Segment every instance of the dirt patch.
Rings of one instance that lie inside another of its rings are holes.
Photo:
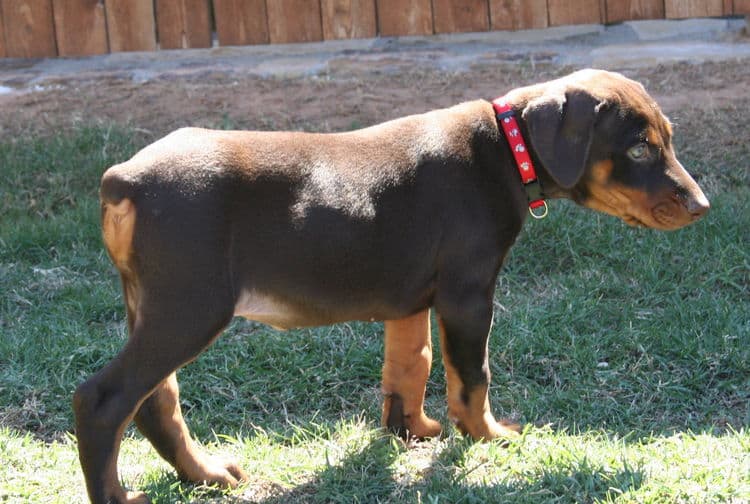
[[[322,74],[294,78],[266,78],[243,74],[240,68],[230,71],[220,69],[191,74],[145,75],[132,72],[102,78],[81,76],[49,80],[19,92],[0,94],[0,134],[4,137],[64,129],[78,124],[107,123],[127,124],[156,137],[178,127],[187,125],[224,128],[332,131],[350,130],[400,116],[451,105],[465,100],[495,97],[514,87],[563,75],[575,69],[529,58],[510,61],[488,61],[461,71],[448,72],[430,65],[418,65],[382,59],[367,65],[355,57],[343,57],[332,62]],[[715,108],[731,105],[750,109],[750,67],[745,60],[716,63],[668,65],[624,71],[627,75],[641,81],[670,116],[686,108]]]

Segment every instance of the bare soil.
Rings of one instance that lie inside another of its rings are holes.
[[[293,78],[266,78],[243,73],[241,68],[230,71],[220,69],[184,74],[166,74],[140,79],[130,72],[97,77],[75,76],[44,81],[20,92],[0,94],[0,135],[44,134],[82,124],[126,124],[141,130],[149,137],[155,138],[175,128],[187,125],[224,128],[330,131],[350,130],[404,115],[447,106],[470,99],[495,97],[514,87],[557,77],[576,69],[530,59],[476,64],[462,71],[447,72],[429,64],[411,64],[402,60],[369,62],[353,57],[342,57],[331,62],[321,74]],[[740,108],[750,113],[750,66],[747,59],[717,63],[690,64],[684,63],[626,70],[622,73],[642,82],[672,118],[685,110],[702,109],[714,111],[725,107]]]

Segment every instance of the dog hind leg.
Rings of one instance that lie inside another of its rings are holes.
[[[183,418],[179,401],[179,390],[176,373],[174,372],[157,386],[156,390],[144,401],[135,416],[135,422],[142,435],[146,436],[162,457],[174,466],[180,478],[196,483],[216,484],[223,487],[233,488],[242,480],[247,479],[247,474],[235,463],[216,460],[204,453],[193,440]]]
[[[232,314],[231,304],[213,291],[205,293],[190,291],[188,286],[178,284],[161,292],[190,293],[190,301],[202,300],[200,313],[180,311],[182,299],[170,298],[157,303],[152,299],[148,306],[139,305],[132,297],[135,291],[125,286],[127,294],[129,326],[132,330],[128,341],[119,354],[106,366],[78,387],[74,395],[74,408],[80,460],[83,470],[90,498],[93,503],[144,503],[149,501],[144,494],[126,492],[118,481],[117,460],[120,443],[124,430],[141,406],[146,403],[146,409],[139,417],[140,425],[155,436],[163,433],[159,429],[160,422],[153,420],[164,416],[149,414],[155,406],[163,413],[176,404],[176,383],[170,379],[176,369],[198,356],[230,321]],[[168,453],[163,442],[156,442],[157,449]],[[189,459],[181,456],[174,459],[179,463]],[[174,436],[176,422],[169,425]],[[137,307],[137,314],[132,312],[132,307]],[[154,393],[153,399],[146,401]]]

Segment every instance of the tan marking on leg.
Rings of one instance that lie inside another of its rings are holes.
[[[132,251],[132,244],[135,224],[136,212],[135,206],[129,199],[125,198],[116,204],[110,203],[104,203],[102,223],[102,229],[104,241],[108,251],[114,263],[121,272],[125,272],[129,270],[129,261]]]
[[[438,317],[443,358],[446,373],[448,414],[450,419],[462,433],[467,434],[477,440],[490,440],[498,438],[505,438],[516,436],[520,429],[519,425],[512,423],[498,423],[491,412],[488,394],[488,385],[477,385],[467,393],[458,371],[451,362],[447,350],[445,331],[442,322]]]
[[[438,436],[442,430],[438,422],[426,416],[423,409],[426,384],[431,369],[432,351],[429,312],[429,308],[400,320],[385,321],[385,359],[382,376],[382,389],[385,396],[383,407],[382,424],[403,437],[425,438]]]

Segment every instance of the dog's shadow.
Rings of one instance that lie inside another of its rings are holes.
[[[535,496],[546,493],[552,498],[556,487],[563,493],[568,493],[571,487],[579,486],[584,501],[606,500],[624,492],[638,490],[646,476],[639,470],[626,469],[618,471],[594,465],[580,465],[575,467],[554,465],[533,476],[504,481],[473,480],[470,475],[478,468],[468,454],[473,442],[464,438],[452,436],[443,441],[440,450],[431,449],[432,453],[427,463],[407,474],[395,462],[406,448],[386,436],[370,442],[364,449],[351,453],[337,464],[329,465],[317,474],[313,480],[284,492],[251,502],[274,504],[293,502],[457,502],[501,502],[535,500]],[[431,448],[415,448],[419,451]]]
[[[485,463],[471,456],[473,441],[454,435],[440,441],[425,442],[409,448],[393,437],[384,433],[374,437],[367,443],[351,450],[338,460],[329,462],[309,480],[288,489],[277,484],[253,480],[237,493],[225,494],[217,490],[196,488],[179,481],[173,473],[164,472],[142,488],[158,502],[179,501],[245,504],[259,504],[353,502],[521,502],[536,501],[541,494],[553,499],[555,495],[575,493],[576,497],[588,502],[611,499],[620,494],[639,489],[646,477],[640,469],[627,467],[615,469],[591,463],[577,464],[553,464],[526,474],[516,474],[511,478],[499,481],[474,477],[474,472]],[[408,463],[409,470],[397,462],[403,457],[419,459],[417,464]],[[510,464],[513,460],[512,455],[505,463]]]

